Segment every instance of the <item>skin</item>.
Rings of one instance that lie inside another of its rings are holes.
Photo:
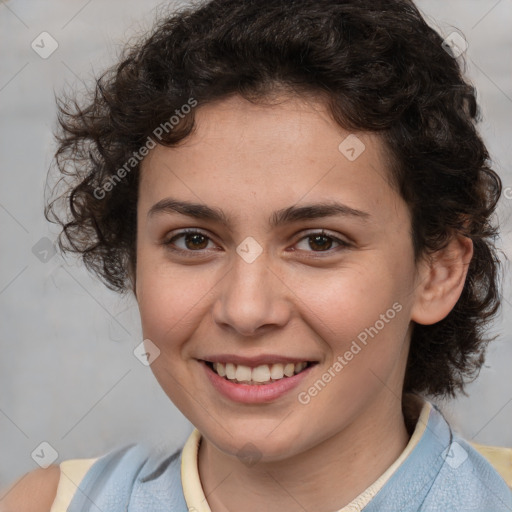
[[[470,239],[456,238],[433,259],[414,262],[409,209],[388,180],[389,159],[378,135],[356,133],[367,149],[354,161],[349,161],[337,148],[349,134],[331,119],[322,103],[312,98],[284,96],[272,104],[250,103],[236,95],[196,109],[196,130],[176,147],[157,146],[142,163],[138,209],[137,258],[135,289],[145,337],[161,350],[151,367],[164,392],[203,435],[198,460],[201,482],[212,511],[311,510],[331,512],[347,504],[371,484],[397,459],[409,440],[401,408],[403,382],[412,323],[434,323],[447,316],[460,295],[473,249]],[[212,387],[198,358],[221,353],[253,356],[263,353],[319,361],[299,387],[269,404],[241,404],[230,401]],[[361,332],[373,325],[396,302],[403,308],[306,406],[298,402],[298,393],[312,386],[350,346]],[[367,219],[340,216],[303,220],[272,228],[268,221],[275,210],[333,200],[368,213]],[[221,209],[229,220],[228,225],[168,211],[150,215],[151,206],[168,197]],[[247,263],[235,250],[248,235],[264,249],[255,261]],[[249,466],[237,454],[249,442],[261,457],[257,463]],[[181,237],[165,245],[184,228],[198,228],[207,238],[189,239]],[[322,239],[316,244],[308,237],[322,230],[349,245],[341,245],[332,238]],[[186,254],[174,253],[170,247],[181,248]]]
[[[14,483],[13,483],[9,489],[4,489],[0,494],[0,512],[48,512],[54,502],[60,477],[60,467],[57,465],[53,465],[45,469],[38,469],[24,475]]]
[[[389,162],[382,141],[375,135],[357,133],[367,149],[352,163],[336,149],[349,133],[333,122],[320,102],[310,98],[282,96],[277,105],[252,104],[236,96],[196,109],[197,130],[176,148],[157,146],[143,162],[138,209],[137,263],[134,290],[139,304],[144,335],[162,351],[150,366],[167,395],[202,433],[198,462],[201,484],[212,512],[240,510],[251,511],[313,510],[330,512],[346,505],[371,484],[395,461],[409,440],[401,410],[401,392],[412,322],[429,325],[445,318],[460,297],[473,251],[471,240],[455,236],[444,250],[414,264],[409,213],[405,204],[387,180]],[[251,356],[266,353],[319,362],[298,388],[269,404],[250,405],[232,402],[217,393],[206,378],[198,357],[221,353]],[[0,511],[47,512],[54,500],[60,475],[59,465],[26,474],[0,495]],[[323,217],[270,228],[268,220],[274,210],[332,200],[369,213],[366,221],[352,217]],[[373,325],[396,302],[403,308],[379,331],[307,405],[300,403],[297,397],[331,369],[338,356],[343,356],[357,335]],[[152,205],[170,196],[223,209],[230,222],[227,226],[168,212],[147,216]],[[210,238],[196,240],[174,239],[173,244],[189,252],[179,256],[164,245],[182,228],[198,228]],[[235,250],[248,235],[254,238],[264,250],[251,264],[244,261]],[[249,443],[260,458],[252,465],[238,455]],[[335,240],[306,238],[322,229],[349,245],[340,245]]]

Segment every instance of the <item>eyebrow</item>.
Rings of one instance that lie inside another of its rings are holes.
[[[371,215],[368,212],[362,211],[334,201],[298,206],[295,205],[273,212],[269,221],[270,227],[277,227],[281,225],[301,221],[326,217],[338,216],[351,217],[367,221]],[[165,198],[152,206],[148,212],[147,216],[150,217],[160,214],[168,213],[177,213],[199,219],[213,221],[227,226],[230,224],[229,219],[221,209],[217,208],[213,208],[203,204],[177,200],[172,198]]]

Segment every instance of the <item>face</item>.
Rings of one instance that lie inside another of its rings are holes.
[[[281,460],[302,452],[343,431],[375,407],[382,407],[400,397],[408,348],[410,320],[418,277],[414,263],[409,209],[388,181],[389,165],[382,141],[374,134],[346,132],[331,119],[321,102],[291,96],[271,105],[253,104],[237,96],[197,108],[195,132],[176,148],[156,147],[142,163],[138,209],[136,289],[144,336],[161,351],[150,367],[169,398],[209,441],[225,453],[235,455],[249,442],[268,460]]]

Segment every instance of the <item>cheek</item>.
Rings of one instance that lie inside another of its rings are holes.
[[[310,316],[311,328],[322,337],[320,342],[329,355],[318,378],[327,383],[327,393],[318,393],[319,398],[312,400],[318,391],[312,388],[310,396],[308,388],[302,390],[323,413],[328,410],[332,411],[333,423],[341,408],[348,413],[355,411],[357,403],[364,403],[379,392],[386,382],[393,390],[401,375],[401,369],[405,363],[407,354],[408,305],[406,301],[407,295],[390,275],[385,278],[381,273],[368,271],[363,275],[350,274],[331,281],[316,302],[311,296],[307,308],[316,313]],[[316,387],[323,390],[323,383]]]
[[[331,339],[333,347],[342,349],[349,339],[353,339],[366,328],[372,326],[380,319],[380,315],[386,313],[396,301],[400,301],[402,294],[399,285],[392,274],[381,271],[377,265],[366,265],[360,267],[354,266],[350,268],[340,269],[319,279],[305,276],[296,282],[295,290],[298,298],[297,302],[305,305],[304,312],[309,311],[310,320],[319,328],[314,330],[325,333],[326,339]],[[388,316],[395,316],[393,309]]]
[[[140,256],[137,261],[137,297],[144,337],[150,339],[162,349],[173,339],[173,346],[178,346],[181,340],[185,340],[189,336],[203,311],[208,298],[205,294],[214,284],[211,271],[200,270],[198,266],[180,267],[173,265],[140,251]]]
[[[355,402],[363,403],[382,388],[384,381],[394,388],[401,374],[401,368],[406,362],[408,314],[410,291],[407,284],[408,280],[406,269],[401,273],[396,265],[394,269],[388,264],[385,268],[376,261],[371,265],[367,265],[358,269],[342,270],[334,277],[324,280],[322,288],[316,288],[317,294],[305,293],[312,288],[313,282],[303,283],[302,297],[308,307],[304,309],[315,313],[309,316],[313,331],[322,337],[320,342],[328,354],[321,377],[330,382],[328,390],[314,407],[323,407],[327,402],[334,412],[341,408],[351,411]]]

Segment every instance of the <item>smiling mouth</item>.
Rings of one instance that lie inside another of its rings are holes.
[[[252,368],[248,366],[230,363],[226,363],[203,361],[211,370],[224,379],[237,384],[260,385],[265,385],[291,377],[318,363],[311,361],[305,361],[297,363],[288,363],[284,364],[280,363],[259,365],[259,366]]]

